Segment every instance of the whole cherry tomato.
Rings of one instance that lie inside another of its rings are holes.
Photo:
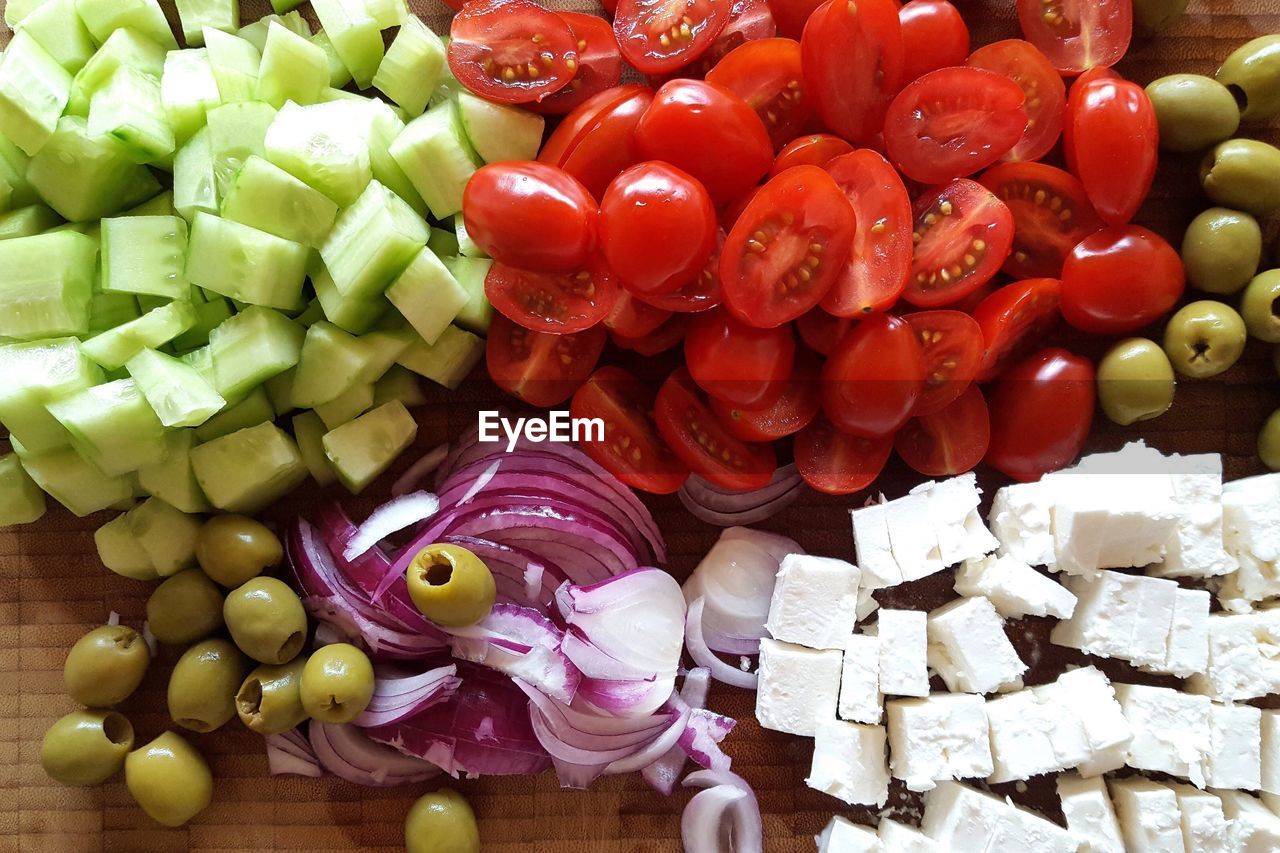
[[[913,81],[931,71],[963,64],[970,51],[970,36],[968,28],[958,9],[946,0],[910,0],[899,11],[905,61],[902,78],[904,82]]]
[[[869,438],[851,435],[837,429],[824,418],[819,417],[795,436],[794,453],[798,471],[809,486],[820,492],[836,495],[846,495],[865,489],[875,481],[882,471],[893,448],[893,435]]]
[[[958,179],[919,196],[914,206],[915,224],[912,238],[915,243],[914,258],[904,297],[907,302],[922,308],[939,307],[957,302],[980,288],[994,277],[1009,255],[1014,233],[1013,218],[1007,206],[981,184],[965,179]]]
[[[566,11],[557,13],[570,28],[576,42],[578,56],[576,73],[566,86],[542,100],[528,104],[527,107],[537,112],[549,114],[562,114],[567,113],[594,95],[618,85],[622,71],[621,55],[609,22],[597,15]]]
[[[1095,369],[1090,361],[1060,348],[1049,348],[1037,352],[1011,367],[992,384],[988,392],[991,438],[985,462],[1018,481],[1034,481],[1046,473],[1064,468],[1077,458],[1087,438],[1093,417],[1095,394]]]
[[[680,367],[667,378],[658,393],[655,405],[655,416],[659,434],[679,459],[695,473],[713,483],[727,489],[749,491],[761,488],[769,482],[778,464],[771,444],[749,444],[734,438],[719,422],[685,369]]]
[[[628,167],[642,160],[635,141],[635,129],[653,97],[653,91],[644,86],[632,84],[613,88],[590,97],[567,115],[550,135],[539,154],[537,161],[562,168],[580,181],[597,200],[615,176]]]
[[[746,42],[725,55],[706,75],[706,81],[722,86],[742,99],[756,111],[766,128],[775,148],[780,148],[799,133],[811,118],[811,108],[804,94],[801,72],[801,49],[798,41],[782,38],[764,38]]]
[[[474,173],[464,189],[463,210],[468,235],[484,252],[502,263],[532,271],[561,273],[575,271],[583,267],[594,248],[599,210],[594,199],[580,182],[561,169],[532,161],[507,161],[484,166]]]
[[[968,59],[966,64],[1007,76],[1021,87],[1025,96],[1025,107],[1028,121],[1021,140],[1004,156],[1003,160],[1014,161],[1038,160],[1052,150],[1062,132],[1066,102],[1066,86],[1053,66],[1040,50],[1026,40],[1010,39],[979,48]]]
[[[772,405],[781,395],[792,372],[796,348],[791,329],[785,326],[763,329],[744,325],[723,309],[698,314],[692,321],[685,339],[685,360],[691,377],[708,395],[731,405],[749,409],[760,409]]]
[[[1068,172],[1036,161],[999,164],[983,174],[979,181],[1009,208],[1015,226],[1012,251],[1002,269],[1014,278],[1039,278],[1060,276],[1067,255],[1083,239],[1103,227],[1079,181]]]
[[[1061,74],[1072,76],[1097,66],[1109,67],[1121,59],[1127,50],[1132,36],[1133,22],[1133,5],[1131,0],[1017,0],[1017,11],[1022,30],[1028,40],[1043,52]]]
[[[630,65],[642,73],[654,75],[672,72],[694,61],[707,51],[727,24],[730,11],[730,0],[690,0],[676,7],[659,0],[618,0],[613,22],[615,35],[623,56]]]
[[[1041,278],[1015,282],[997,289],[987,296],[973,309],[972,314],[982,333],[984,351],[977,381],[987,381],[1002,372],[1010,362],[1022,356],[1026,350],[1040,344],[1062,319],[1059,308],[1061,285],[1059,279]]]
[[[1061,289],[1061,314],[1069,324],[1081,330],[1102,334],[1122,334],[1137,330],[1158,320],[1174,307],[1185,289],[1185,272],[1180,256],[1163,238],[1141,227],[1127,226],[1100,231],[1086,238],[1073,249],[1064,266]]]
[[[907,465],[918,472],[930,477],[954,476],[972,470],[986,455],[990,442],[991,428],[989,410],[979,386],[970,385],[960,396],[938,411],[910,419],[895,436],[895,449]]]
[[[816,111],[825,124],[841,136],[857,144],[868,145],[881,129],[889,101],[900,88],[903,77],[904,50],[896,0],[860,0],[856,4],[843,0],[829,0],[811,13],[801,39],[805,91],[814,102]]]
[[[983,341],[981,329],[974,319],[959,311],[945,309],[913,313],[903,316],[916,336],[923,354],[925,384],[912,413],[916,418],[937,412],[948,406],[970,386],[978,371],[983,356]]]
[[[575,38],[568,24],[556,14],[528,0],[472,0],[452,19],[447,57],[451,72],[466,88],[489,100],[512,103],[526,103],[540,100],[565,87],[575,75],[578,58]]]
[[[854,152],[853,146],[843,139],[832,134],[818,133],[795,138],[783,146],[775,160],[768,175],[771,178],[791,167],[799,165],[809,165],[824,167],[835,158]]]
[[[495,315],[486,340],[486,359],[489,375],[497,386],[513,396],[534,406],[546,408],[564,402],[578,389],[594,369],[603,349],[607,334],[602,327],[596,327],[572,334],[553,334],[531,331],[513,323],[502,315]]]
[[[916,335],[905,320],[886,314],[874,314],[860,321],[840,342],[827,361],[821,375],[821,391],[824,413],[837,428],[854,435],[874,437],[892,434],[909,418],[924,388],[925,360]]]
[[[1111,225],[1123,225],[1131,220],[1149,193],[1155,175],[1158,158],[1158,127],[1154,107],[1143,88],[1125,79],[1096,79],[1072,87],[1067,110],[1064,140],[1068,161],[1079,178],[1089,199],[1101,219]]]

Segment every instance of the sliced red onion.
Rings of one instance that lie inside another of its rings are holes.
[[[704,622],[708,647],[724,653],[739,654],[757,654],[758,640],[768,635],[765,628],[781,557],[775,556],[788,548],[789,539],[744,528],[730,528],[722,533],[720,538],[701,561],[684,585],[684,594],[687,602],[701,596],[707,600]]]
[[[721,540],[743,539],[751,542],[767,552],[779,563],[789,554],[805,554],[804,549],[792,539],[781,534],[745,527],[731,527],[721,532]]]
[[[625,758],[616,759],[605,768],[605,774],[612,775],[634,772],[640,770],[654,762],[679,742],[686,731],[694,709],[686,707],[664,732],[643,749]]]
[[[681,749],[697,763],[705,768],[717,770],[728,770],[732,759],[718,746],[736,726],[736,719],[715,713],[704,708],[692,709],[688,724],[681,734],[678,742]]]
[[[368,620],[348,602],[338,597],[325,597],[307,596],[301,599],[305,609],[319,622],[326,625],[345,641],[361,646],[376,660],[415,660],[435,655],[446,647],[437,636],[396,631]]]
[[[112,627],[120,625],[120,616],[118,612],[112,609],[109,613],[106,623],[106,625]]]
[[[684,786],[705,788],[690,800],[682,816],[682,835],[686,853],[764,853],[762,818],[758,801],[752,789],[740,776],[726,771],[701,771],[689,774],[683,782]]]
[[[342,553],[343,560],[350,561],[366,553],[371,548],[391,534],[407,528],[432,516],[439,510],[440,500],[433,494],[422,490],[399,496],[384,504],[374,511],[349,539]]]
[[[723,527],[758,523],[772,517],[795,501],[809,490],[793,463],[777,469],[770,482],[762,488],[749,492],[725,491],[694,474],[677,491],[681,502],[692,515],[708,523]]]
[[[367,728],[393,724],[451,698],[462,681],[456,677],[456,666],[450,665],[419,673],[406,672],[383,667],[376,670],[375,689],[368,707],[353,721],[354,725]]]
[[[685,644],[690,655],[699,666],[706,667],[715,679],[731,685],[754,690],[758,685],[758,678],[755,673],[745,672],[723,661],[708,648],[702,633],[702,621],[705,604],[705,599],[700,597],[689,605],[686,617]]]
[[[648,784],[660,793],[669,796],[673,793],[689,755],[678,745],[668,750],[665,754],[642,770],[642,776]],[[677,698],[690,708],[697,709],[705,707],[709,690],[710,677],[707,668],[695,667],[686,674]]]
[[[295,728],[283,733],[265,736],[265,740],[269,770],[272,775],[295,775],[316,778],[323,776],[323,772],[308,740]]]
[[[502,464],[502,460],[498,460],[489,464],[467,487],[462,496],[451,502],[453,506],[460,506],[467,503],[488,486],[499,470]]]
[[[399,496],[416,490],[420,483],[437,471],[445,461],[449,452],[450,445],[446,442],[437,446],[425,454],[406,470],[392,485],[391,492],[392,496]]]
[[[439,768],[423,760],[406,755],[388,746],[373,741],[360,728],[350,725],[335,725],[312,721],[309,725],[310,743],[321,766],[333,775],[367,787],[390,787],[421,782],[440,774]]]
[[[466,548],[482,560],[495,576],[495,581],[500,586],[498,601],[533,607],[541,613],[546,613],[555,591],[564,578],[557,578],[557,571],[549,571],[537,556],[528,551],[482,538],[465,536],[448,536],[443,541]],[[504,599],[503,588],[507,592]]]
[[[454,657],[483,665],[524,681],[562,702],[571,702],[578,688],[582,675],[562,651],[563,632],[550,620],[533,609],[507,604],[497,604],[482,622],[470,628],[453,630],[450,644]]]

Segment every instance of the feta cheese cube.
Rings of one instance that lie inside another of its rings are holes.
[[[1110,791],[1128,853],[1179,853],[1184,850],[1180,811],[1175,793],[1168,787],[1140,777],[1110,780]]]
[[[1223,488],[1223,537],[1226,550],[1239,563],[1239,568],[1224,579],[1219,595],[1225,608],[1245,613],[1255,602],[1280,595],[1280,475],[1269,474],[1226,483]]]
[[[1054,483],[1050,478],[1035,482],[1014,484],[1000,489],[996,492],[988,519],[991,530],[999,543],[999,551],[1031,566],[1052,566],[1054,562],[1054,544],[1051,521],[1051,512],[1054,501]]]
[[[1057,703],[1055,694],[1031,688],[989,700],[986,707],[995,770],[988,780],[997,783],[1024,779],[1073,767],[1088,759],[1092,754],[1081,722],[1070,709]]]
[[[1149,568],[1149,573],[1161,577],[1211,577],[1227,574],[1235,570],[1237,564],[1224,547],[1223,524],[1222,458],[1218,453],[1186,456],[1173,455],[1169,461],[1173,500],[1180,512],[1181,518],[1175,534],[1167,543],[1164,561]]]
[[[761,639],[756,714],[762,727],[798,735],[813,737],[819,722],[834,718],[837,709],[842,653],[834,650],[814,650],[765,638]]]
[[[949,853],[994,853],[998,851],[1032,851],[1036,853],[1076,853],[1079,845],[1069,832],[1045,818],[992,795],[955,782],[943,782],[926,795],[921,828],[923,832]]]
[[[927,619],[928,663],[942,678],[950,691],[984,693],[1015,689],[1021,686],[1021,676],[1027,669],[1005,633],[1003,621],[990,601],[984,597],[958,599],[929,613]]]
[[[1076,596],[1066,588],[1009,554],[987,556],[965,561],[957,571],[954,588],[959,594],[971,597],[986,596],[1002,616],[1013,619],[1029,616],[1052,616],[1059,619],[1071,618],[1076,606]]]
[[[1261,710],[1245,705],[1224,705],[1213,703],[1210,707],[1209,727],[1210,743],[1205,771],[1206,782],[1211,788],[1257,790],[1261,787],[1262,745]]]
[[[844,654],[838,707],[840,719],[869,724],[879,723],[882,716],[883,696],[880,689],[880,637],[863,634],[852,634],[847,638]]]
[[[879,657],[880,689],[883,694],[921,697],[929,695],[927,652],[927,615],[924,611],[881,609],[877,621],[870,630],[879,638]]]
[[[1090,666],[1067,671],[1054,682],[1036,687],[1036,691],[1043,700],[1069,710],[1082,726],[1090,756],[1076,767],[1082,776],[1095,776],[1124,766],[1132,733],[1109,679],[1097,668]],[[1068,747],[1064,746],[1059,749],[1065,753]]]
[[[1261,735],[1261,770],[1260,789],[1265,793],[1280,796],[1280,710],[1262,710],[1260,723]]]
[[[899,568],[904,582],[921,579],[941,571],[945,567],[940,555],[940,548],[930,512],[928,499],[923,494],[909,494],[885,505],[886,516],[892,553]]]
[[[1180,516],[1169,497],[1134,485],[1132,478],[1124,475],[1077,475],[1068,488],[1058,491],[1052,511],[1052,524],[1056,565],[1059,570],[1071,574],[1092,576],[1100,569],[1140,567],[1159,561],[1164,555],[1166,544],[1175,533]]]
[[[862,725],[832,719],[820,723],[817,729],[810,773],[806,781],[807,785],[852,805],[884,805],[888,796],[889,777],[885,758],[886,733],[883,726]]]
[[[793,554],[785,556],[779,568],[765,627],[774,639],[817,649],[843,649],[847,638],[854,630],[860,572],[856,566],[841,560],[802,554]]]
[[[880,853],[882,848],[877,834],[870,828],[853,823],[842,816],[834,816],[815,839],[819,853]]]
[[[922,832],[914,828],[884,817],[878,824],[878,834],[884,853],[943,853],[942,848]]]
[[[858,589],[856,610],[855,610],[857,622],[862,622],[878,609],[879,605],[873,596],[875,590],[867,586],[863,585]],[[864,583],[867,578],[864,574]]]
[[[857,561],[863,575],[863,585],[869,589],[890,587],[903,582],[902,572],[892,551],[885,505],[880,503],[853,510],[851,516]]]
[[[1166,659],[1160,667],[1144,666],[1149,671],[1168,673],[1184,678],[1206,671],[1208,661],[1208,635],[1211,595],[1205,590],[1178,588],[1175,593],[1173,612],[1168,636],[1166,640]]]
[[[929,512],[938,541],[941,561],[948,566],[990,553],[998,547],[999,543],[983,523],[979,511],[981,492],[977,486],[975,474],[970,472],[939,482],[927,482],[911,490],[911,494],[924,494],[928,501]]]
[[[1118,683],[1113,686],[1125,717],[1133,732],[1126,758],[1126,765],[1137,769],[1158,771],[1189,779],[1199,787],[1204,787],[1210,747],[1210,725],[1211,703],[1207,697],[1186,694],[1170,688]]]
[[[1221,800],[1217,795],[1182,784],[1168,785],[1175,793],[1180,812],[1183,841],[1189,853],[1231,853],[1232,845],[1229,826],[1224,815]]]
[[[1056,779],[1057,792],[1068,830],[1076,841],[1080,843],[1082,853],[1126,853],[1116,813],[1102,777],[1084,778],[1074,773],[1064,773]]]
[[[1071,618],[1061,622],[1053,628],[1049,637],[1053,643],[1070,647],[1098,656],[1123,659],[1143,666],[1163,668],[1168,657],[1168,640],[1173,622],[1178,586],[1174,581],[1100,570],[1091,577],[1067,577],[1065,586],[1077,596],[1077,606]]]
[[[904,780],[908,789],[915,791],[931,790],[938,780],[961,778],[985,778],[994,771],[984,699],[977,695],[934,693],[925,698],[894,700],[886,704],[891,768],[894,777]]]
[[[1280,691],[1280,608],[1244,614],[1214,613],[1208,619],[1209,650],[1207,667],[1203,675],[1192,675],[1188,686],[1195,692],[1205,694],[1224,702],[1241,701]]]
[[[1241,853],[1273,853],[1280,848],[1280,818],[1259,800],[1251,795],[1239,792],[1219,791],[1225,816],[1229,823],[1234,851]]]

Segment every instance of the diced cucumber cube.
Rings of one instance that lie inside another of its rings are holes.
[[[75,74],[94,54],[96,46],[87,29],[76,13],[74,0],[48,0],[23,20],[20,30],[27,33],[71,74]]]
[[[6,25],[16,31],[18,24],[48,0],[8,0],[4,10],[4,20]]]
[[[267,104],[259,102],[236,102],[211,109],[206,117],[219,196],[223,196],[231,181],[250,157],[264,155],[264,138],[276,114],[274,108]]]
[[[42,204],[37,204],[0,214],[0,240],[7,240],[35,235],[48,230],[62,223],[62,219],[54,211]]]
[[[0,241],[0,310],[0,336],[25,340],[87,333],[93,285],[96,273],[97,245],[93,239],[73,231],[62,231]]]
[[[321,486],[326,486],[336,481],[337,476],[325,453],[322,440],[328,429],[315,411],[306,411],[293,417],[292,424],[293,433],[303,459],[313,479]]]
[[[140,163],[155,163],[172,154],[175,148],[175,138],[162,105],[159,79],[127,67],[121,67],[91,98],[87,130],[92,137],[108,136],[119,140],[134,161]]]
[[[363,3],[354,3],[349,0],[312,0],[312,6],[322,27],[332,42],[336,52],[360,88],[368,88],[384,55],[384,47],[379,25]]]
[[[268,160],[326,195],[341,206],[352,205],[372,180],[369,143],[372,114],[364,103],[336,101],[302,106],[289,103],[279,110],[266,133],[265,155]]]
[[[80,391],[102,381],[102,370],[83,354],[79,341],[74,338],[62,338],[0,345],[0,374],[9,378],[0,387],[0,421],[9,431],[12,438],[22,443],[34,454],[68,446],[71,437],[45,408],[48,402]]]
[[[94,536],[99,559],[107,569],[121,576],[135,580],[146,581],[158,580],[160,576],[156,571],[141,543],[133,533],[126,514],[122,514],[96,529]]]
[[[90,307],[89,332],[98,334],[137,319],[140,315],[140,310],[136,299],[132,294],[122,293],[110,293],[94,291]]]
[[[34,155],[43,147],[55,130],[60,116],[69,99],[72,80],[71,74],[30,35],[20,31],[13,38],[0,58],[0,132],[27,154]]]
[[[194,427],[204,423],[225,406],[226,402],[197,370],[177,359],[151,349],[145,349],[128,360],[126,367],[164,426],[169,427]]]
[[[407,349],[397,361],[401,365],[452,390],[458,387],[484,355],[485,344],[484,340],[456,326],[449,326],[432,345],[420,340]]]
[[[257,387],[241,401],[214,416],[195,430],[197,439],[201,442],[206,442],[256,425],[274,420],[275,413],[268,397],[262,387]]]
[[[173,204],[173,194],[170,190],[158,194],[144,202],[124,212],[123,216],[173,216],[177,214]]]
[[[0,527],[31,523],[43,516],[46,510],[44,495],[36,484],[26,472],[16,454],[10,453],[0,456]]]
[[[373,328],[377,322],[390,308],[389,303],[382,297],[370,300],[346,296],[339,291],[327,269],[320,263],[312,268],[311,280],[317,295],[317,300],[323,311],[326,318],[336,326],[354,334],[362,334]]]
[[[348,422],[372,407],[374,395],[374,387],[372,383],[363,383],[357,385],[333,400],[316,407],[315,411],[329,430]]]
[[[462,127],[471,146],[485,163],[511,160],[534,160],[541,146],[545,123],[543,116],[512,105],[493,103],[464,90],[458,94],[457,107]]]
[[[248,158],[227,187],[222,203],[222,214],[225,218],[310,247],[318,248],[333,227],[338,211],[338,205],[323,194],[267,160],[255,155]]]
[[[186,274],[189,281],[215,293],[250,304],[292,310],[300,304],[306,269],[308,251],[305,246],[233,221],[197,212],[189,238]]]
[[[196,443],[195,431],[190,429],[177,429],[166,432],[165,439],[166,452],[161,463],[140,468],[137,473],[140,488],[147,494],[158,498],[187,514],[206,512],[212,508],[198,485],[191,467],[190,452]]]
[[[371,113],[371,128],[369,142],[370,160],[374,179],[382,183],[407,203],[421,217],[425,219],[428,213],[427,205],[390,152],[390,147],[397,137],[403,132],[405,125],[394,108],[377,98],[364,102]]]
[[[135,29],[162,47],[168,49],[177,49],[177,43],[160,6],[156,0],[76,0],[76,10],[96,41],[103,44],[114,31],[123,28]]]
[[[430,230],[430,236],[428,240],[428,248],[440,258],[445,258],[459,255],[459,244],[458,239],[454,231],[433,226]]]
[[[187,222],[176,215],[161,216],[132,216],[103,219],[101,225],[102,278],[101,289],[106,292],[146,294],[178,300],[187,297],[190,287],[184,273],[187,238]]]
[[[387,298],[409,322],[423,341],[433,345],[470,299],[470,295],[458,282],[430,248],[424,247],[386,292]]]
[[[326,319],[322,306],[318,298],[311,300],[302,312],[293,317],[295,321],[308,328],[316,323]],[[318,256],[313,256],[311,263],[318,264]]]
[[[366,367],[359,377],[359,381],[365,383],[376,383],[396,362],[400,355],[416,341],[418,336],[408,324],[401,323],[396,326],[373,331],[359,337],[358,341],[366,351]]]
[[[195,566],[196,538],[202,522],[198,516],[185,513],[157,498],[151,497],[132,508],[124,516],[130,531],[139,544],[160,577],[167,577],[181,570]]]
[[[240,27],[240,12],[238,0],[175,0],[184,38],[188,45],[199,46],[204,44],[204,29],[208,28],[228,33],[235,33]]]
[[[42,150],[32,157],[27,170],[28,179],[48,205],[65,218],[74,222],[90,221],[113,215],[155,195],[162,188],[147,168],[132,161],[125,146],[114,138],[90,136],[85,118],[64,116]]]
[[[375,389],[373,405],[380,406],[393,400],[398,400],[408,408],[424,404],[426,399],[417,376],[413,373],[397,364],[392,366],[375,384]]]
[[[214,169],[214,161],[208,127],[201,127],[177,153],[174,164],[173,192],[175,210],[190,223],[199,212],[216,215],[219,210],[217,180]]]
[[[273,24],[268,30],[257,82],[255,97],[280,109],[287,100],[304,105],[318,101],[321,91],[328,86],[329,74],[327,59],[322,48],[279,24]]]
[[[223,103],[253,100],[261,58],[260,51],[245,39],[210,28],[205,33],[205,44],[212,69]]]
[[[485,294],[484,283],[492,263],[490,259],[461,257],[444,257],[442,261],[462,288],[469,294],[467,302],[460,310],[455,319],[456,324],[479,335],[487,334],[493,315],[493,308]]]
[[[83,345],[84,353],[107,370],[115,370],[122,367],[132,358],[145,349],[159,347],[171,341],[193,326],[196,318],[193,306],[186,300],[166,303],[147,311],[139,318],[101,333],[85,341]]]
[[[231,398],[216,382],[216,378],[211,347],[206,345],[190,351],[179,356],[179,360],[195,369],[202,376],[214,386],[224,398]]]
[[[261,387],[265,392],[275,416],[281,416],[293,410],[292,397],[293,381],[297,371],[296,367],[285,371],[267,380]]]
[[[86,389],[48,403],[49,412],[70,432],[73,447],[107,476],[119,476],[162,461],[165,451],[164,428],[133,379],[123,379]]]
[[[292,403],[295,408],[311,408],[329,402],[349,390],[368,369],[371,352],[360,340],[328,322],[320,322],[311,326],[307,331],[292,388]]]
[[[199,445],[191,451],[192,464],[197,479],[206,495],[215,507],[230,512],[252,513],[261,510],[306,480],[308,470],[293,439],[273,423],[263,423]]]
[[[425,112],[429,96],[438,83],[445,61],[445,46],[439,36],[414,15],[405,21],[386,53],[372,81],[373,85],[413,117]]]
[[[463,134],[455,106],[447,102],[430,108],[407,125],[405,130],[391,145],[391,153],[437,219],[444,219],[462,210],[462,191],[480,163]]]
[[[192,303],[196,317],[195,324],[172,341],[173,347],[180,353],[207,345],[211,331],[230,318],[233,314],[231,303],[223,297],[216,297],[208,302]]]
[[[249,391],[268,379],[298,364],[305,333],[303,327],[276,311],[252,305],[210,332],[209,354],[212,358],[216,389],[228,400],[239,399]]]
[[[325,434],[322,441],[326,455],[343,485],[357,495],[375,479],[389,468],[392,463],[413,441],[417,433],[417,424],[400,401],[391,401]]]
[[[88,117],[92,95],[109,81],[119,67],[130,67],[159,78],[162,74],[166,56],[166,49],[136,29],[125,28],[114,31],[74,78],[66,111],[70,115]]]
[[[409,11],[405,0],[364,0],[364,4],[368,13],[375,21],[380,29],[388,29],[401,26],[410,18]]]
[[[15,209],[34,205],[40,201],[39,196],[26,178],[26,174],[29,158],[18,146],[0,134],[0,177],[11,189],[9,200],[10,208]]]
[[[310,40],[325,51],[327,65],[329,73],[329,86],[333,88],[341,88],[352,80],[351,74],[339,56],[329,36],[322,30],[312,35]]]
[[[427,225],[405,202],[377,181],[372,181],[356,202],[339,214],[333,229],[320,249],[320,254],[340,293],[344,296],[367,300],[376,299],[408,265],[425,245],[428,235]]]
[[[206,48],[171,51],[166,57],[161,80],[161,100],[178,145],[182,145],[205,125],[208,110],[220,104],[221,98]]]
[[[462,212],[453,217],[455,232],[459,247],[458,252],[461,256],[471,258],[487,258],[488,256],[470,237],[467,231],[464,218]]]
[[[261,53],[265,48],[270,27],[275,23],[298,35],[309,39],[311,35],[311,26],[298,12],[289,11],[284,14],[274,14],[266,15],[250,24],[241,27],[237,35],[253,44]]]
[[[77,516],[83,517],[132,499],[133,485],[130,478],[121,476],[109,477],[69,446],[40,453],[32,453],[16,443],[14,446],[27,472],[40,488]]]

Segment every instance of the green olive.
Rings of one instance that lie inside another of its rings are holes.
[[[248,667],[246,660],[237,648],[227,640],[216,638],[195,644],[183,654],[175,665],[169,680],[167,695],[168,709],[171,718],[178,726],[201,733],[215,730],[236,716],[235,696]]]
[[[236,697],[236,708],[242,722],[251,730],[264,735],[281,733],[298,725],[308,717],[301,700],[301,681],[307,658],[300,655],[289,663],[282,665],[262,665],[253,670],[241,685]]]
[[[301,677],[300,692],[302,705],[309,717],[326,723],[339,724],[351,722],[368,706],[375,688],[375,678],[372,665],[365,653],[351,644],[339,643],[324,646],[316,650],[307,661]]]
[[[1212,78],[1193,74],[1174,74],[1155,80],[1145,88],[1155,110],[1158,122],[1160,147],[1174,152],[1191,152],[1204,150],[1230,138],[1239,127],[1240,117],[1235,99],[1225,86]]]
[[[1186,304],[1170,318],[1165,329],[1164,349],[1177,372],[1191,378],[1206,378],[1218,375],[1232,367],[1243,353],[1247,337],[1244,321],[1235,309],[1223,303],[1210,300],[1203,300]]]
[[[433,544],[419,551],[406,570],[406,580],[410,596],[417,609],[433,622],[446,627],[462,627],[476,624],[487,616],[493,606],[496,596],[496,585],[491,572],[485,563],[471,551],[452,544]]]
[[[227,594],[223,609],[223,616],[232,637],[238,647],[257,662],[272,664],[287,663],[299,653],[305,641],[307,629],[306,613],[297,595],[282,581],[269,577],[256,577]]]
[[[156,639],[163,643],[179,645],[192,643],[211,635],[223,626],[223,594],[221,589],[199,569],[188,569],[171,576],[157,587],[147,601],[146,608],[148,625]]]
[[[1236,138],[1219,144],[1205,158],[1200,171],[1201,182],[1206,193],[1213,202],[1224,207],[1246,211],[1260,217],[1280,208],[1280,149],[1258,140]]]
[[[1189,4],[1189,0],[1134,0],[1133,5],[1134,25],[1139,31],[1149,35],[1161,32],[1173,26],[1181,18]]]
[[[1204,211],[1193,220],[1185,233],[1181,252],[1189,284],[1201,290],[1218,294],[1238,293],[1256,274],[1262,257],[1262,231],[1256,219],[1249,214],[1216,207]]]
[[[1280,471],[1280,409],[1276,409],[1268,418],[1259,433],[1258,442],[1258,451],[1260,459],[1267,468],[1273,471]]]
[[[40,762],[47,775],[55,781],[65,785],[88,786],[100,784],[120,770],[127,754],[133,748],[134,732],[128,719],[117,711],[77,710],[57,720],[46,732],[41,747]]]
[[[267,527],[254,519],[239,515],[230,514],[213,516],[201,527],[196,540],[196,555],[199,565],[210,578],[229,589],[238,587],[270,568],[279,564],[283,558],[283,547],[278,537]]]
[[[1280,270],[1272,270],[1256,276],[1246,287],[1242,296],[1240,313],[1248,329],[1249,334],[1258,339],[1270,343],[1280,343]]]
[[[124,625],[98,627],[83,635],[71,648],[64,665],[64,682],[68,695],[74,700],[88,707],[112,707],[132,694],[143,680],[150,662],[149,649],[138,632]]]
[[[1100,361],[1097,368],[1096,385],[1100,405],[1107,417],[1117,424],[1126,425],[1157,417],[1167,411],[1172,404],[1176,384],[1172,367],[1164,351],[1153,341],[1143,338],[1128,338],[1114,344]]]
[[[1260,37],[1250,41],[1240,47],[1227,58],[1217,73],[1217,79],[1229,88],[1237,100],[1243,119],[1248,122],[1268,120],[1280,113],[1280,33]]]
[[[452,789],[444,788],[420,798],[411,806],[405,821],[405,844],[407,853],[480,853],[479,829],[473,812],[466,800]]]
[[[128,755],[125,761],[125,780],[128,789],[140,807],[153,819],[166,826],[175,827],[185,824],[207,807],[212,800],[213,782],[211,771],[204,757],[181,736],[173,732],[166,732]]]

